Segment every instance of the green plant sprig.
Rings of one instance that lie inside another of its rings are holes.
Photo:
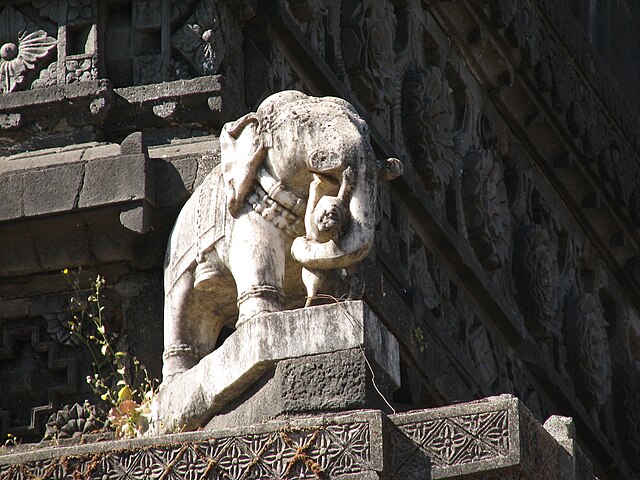
[[[127,352],[116,350],[112,345],[115,334],[108,334],[104,319],[105,306],[101,303],[102,291],[107,282],[99,274],[92,285],[91,293],[87,297],[80,285],[80,268],[74,273],[65,268],[62,274],[73,290],[71,305],[73,320],[69,322],[70,332],[80,340],[89,350],[93,358],[94,376],[87,376],[86,380],[94,392],[111,406],[106,425],[115,428],[116,438],[125,437],[129,438],[141,435],[148,429],[151,412],[150,408],[157,386],[157,380],[150,377],[146,368],[138,359]],[[89,319],[96,333],[86,334],[83,330],[84,321]],[[108,374],[102,373],[108,365]]]

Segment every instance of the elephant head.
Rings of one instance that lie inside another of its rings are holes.
[[[369,138],[367,125],[348,102],[334,97],[315,98],[296,91],[285,91],[268,97],[254,113],[250,113],[236,121],[225,124],[221,133],[222,172],[226,188],[228,211],[234,217],[239,215],[248,195],[252,189],[259,169],[264,168],[284,188],[306,201],[313,176],[322,180],[327,195],[337,193],[344,170],[350,168],[355,178],[347,207],[349,222],[340,238],[318,240],[309,235],[299,236],[294,240],[291,250],[292,256],[307,269],[322,270],[347,267],[362,260],[368,253],[373,243],[378,179],[391,180],[402,173],[402,163],[393,157],[382,161],[376,160]]]

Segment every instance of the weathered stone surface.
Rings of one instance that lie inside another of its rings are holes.
[[[107,203],[124,202],[148,198],[153,199],[152,181],[149,177],[152,173],[152,167],[146,155],[139,154],[137,155],[127,155],[92,161],[87,163],[84,183],[79,198],[79,207],[85,207],[102,205]]]
[[[216,350],[203,358],[195,367],[175,377],[172,381],[161,386],[155,404],[153,432],[166,432],[197,428],[206,424],[214,414],[261,377],[270,366],[282,360],[311,355],[343,351],[353,349],[363,349],[368,358],[386,374],[394,387],[399,386],[399,353],[397,340],[390,335],[371,311],[361,302],[346,302],[337,304],[259,315],[244,324]],[[285,404],[295,396],[290,384],[285,389]]]

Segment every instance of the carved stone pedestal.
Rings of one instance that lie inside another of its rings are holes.
[[[174,378],[172,382],[161,386],[155,405],[155,420],[151,432],[160,433],[195,429],[201,427],[215,428],[252,424],[289,415],[360,408],[384,408],[385,401],[400,384],[399,347],[396,340],[363,302],[356,301],[267,314],[249,320],[228,338],[221,347],[202,359],[196,366]]]

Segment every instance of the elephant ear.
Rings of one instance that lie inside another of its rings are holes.
[[[244,204],[255,180],[257,169],[265,157],[266,151],[258,133],[259,119],[255,113],[250,113],[233,122],[229,122],[223,126],[220,137],[221,153],[221,163],[222,173],[226,188],[227,207],[231,215],[236,217]]]

